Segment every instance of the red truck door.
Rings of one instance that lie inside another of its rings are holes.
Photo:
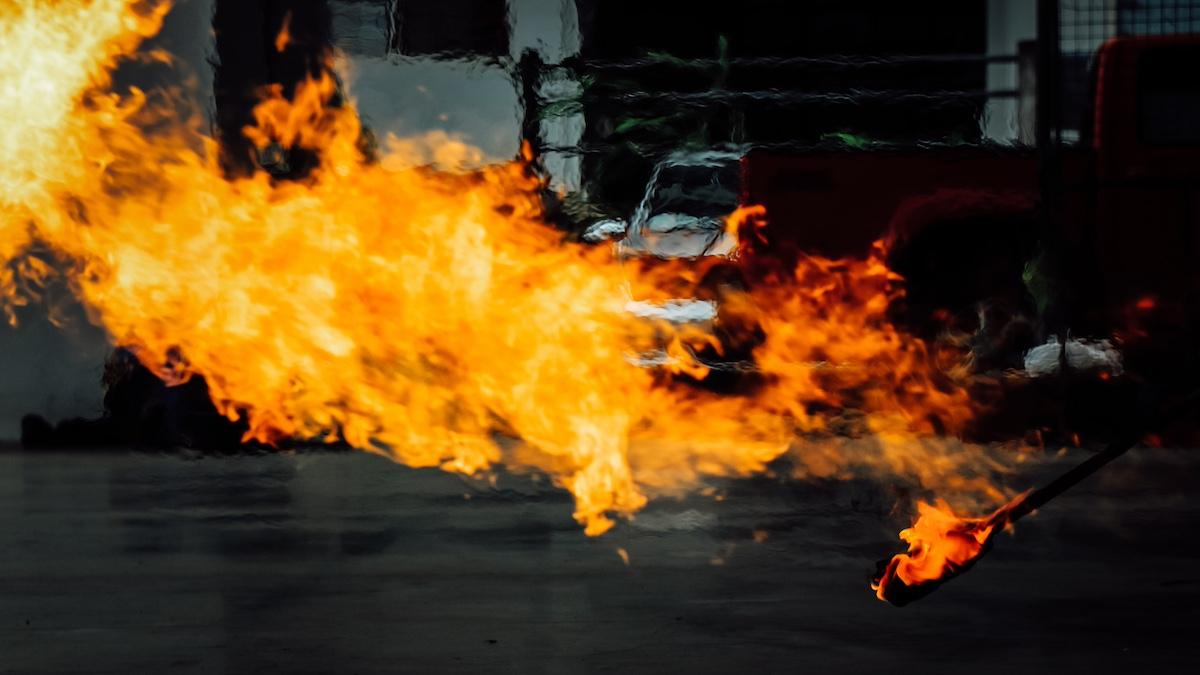
[[[1200,211],[1200,36],[1120,37],[1107,42],[1099,53],[1093,143],[1096,161],[1096,224],[1094,244],[1108,306],[1115,311],[1153,295],[1160,301],[1178,304],[1200,289],[1200,278],[1195,261],[1200,258],[1200,235],[1195,230]]]

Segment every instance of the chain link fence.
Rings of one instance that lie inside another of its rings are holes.
[[[1200,33],[1200,0],[1059,0],[1061,89],[1060,120],[1063,142],[1077,141],[1086,134],[1093,91],[1092,83],[1097,52],[1104,43],[1113,37],[1134,36],[1164,36]]]

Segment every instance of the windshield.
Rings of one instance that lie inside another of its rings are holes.
[[[677,155],[666,159],[657,166],[645,197],[645,204],[648,209],[648,216],[665,213],[679,213],[697,217],[725,217],[737,206],[740,180],[739,155],[730,153],[703,152]]]
[[[1140,59],[1138,67],[1139,97],[1139,131],[1142,142],[1151,145],[1192,145],[1200,143],[1200,45],[1187,45],[1156,48],[1145,52]]]

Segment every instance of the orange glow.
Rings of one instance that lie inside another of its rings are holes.
[[[997,528],[1004,528],[1008,523],[1008,514],[1027,495],[1021,495],[987,517],[969,518],[956,515],[945,501],[939,500],[933,505],[923,501],[918,503],[918,517],[913,526],[900,532],[900,538],[908,544],[908,553],[895,555],[887,565],[885,570],[871,585],[879,599],[887,600],[896,580],[911,587],[942,579],[963,569],[976,560]]]
[[[274,43],[276,51],[282,53],[291,43],[290,25],[292,19],[292,15],[289,10],[284,16],[281,28],[277,34]]]
[[[744,228],[745,224],[749,223],[752,227],[751,231],[759,241],[765,241],[764,231],[767,225],[766,208],[760,205],[741,206],[726,218],[725,234],[733,241],[737,241],[740,233]]]
[[[250,439],[340,441],[408,465],[479,475],[494,466],[545,473],[575,496],[575,516],[589,535],[599,535],[655,497],[691,489],[706,477],[750,475],[786,455],[797,476],[886,478],[995,500],[1004,495],[987,477],[1002,467],[976,447],[950,440],[977,412],[965,389],[935,366],[925,344],[899,331],[887,318],[888,305],[903,292],[901,280],[885,266],[881,245],[863,259],[806,258],[777,284],[723,294],[717,325],[759,326],[765,337],[753,352],[761,382],[750,391],[723,396],[687,384],[710,374],[696,350],[722,347],[708,328],[636,318],[624,309],[631,299],[662,300],[690,290],[701,276],[694,263],[620,264],[609,248],[572,244],[541,218],[541,182],[522,160],[467,171],[483,154],[443,132],[381,141],[379,153],[364,157],[360,118],[330,73],[299,86],[290,101],[279,86],[266,88],[246,135],[259,149],[314,149],[320,164],[303,181],[277,181],[264,171],[232,181],[223,176],[200,116],[163,95],[111,92],[109,70],[158,27],[165,4],[148,14],[139,0],[0,1],[0,111],[6,121],[0,141],[0,303],[11,312],[52,270],[34,252],[46,246],[69,263],[63,273],[94,321],[168,383],[203,375],[220,412],[248,422]],[[654,370],[634,364],[649,347],[668,356],[668,368]],[[732,232],[741,218],[764,223],[762,207],[746,207],[729,218]]]
[[[925,502],[918,502],[919,517],[912,527],[901,531],[899,537],[909,545],[908,553],[894,556],[881,580],[871,584],[880,599],[884,599],[888,584],[894,577],[911,586],[938,579],[950,572],[958,570],[978,556],[995,527],[987,518],[963,518],[955,515],[944,501],[939,501],[936,506]]]
[[[1154,297],[1143,297],[1135,303],[1136,308],[1143,311],[1151,310],[1155,308],[1157,303]]]

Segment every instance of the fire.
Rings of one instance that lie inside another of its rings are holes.
[[[881,600],[885,600],[889,585],[895,578],[912,587],[960,570],[978,557],[996,526],[987,518],[965,518],[957,516],[944,501],[939,500],[936,506],[922,501],[918,503],[918,518],[913,526],[900,532],[900,538],[909,544],[908,553],[893,557],[883,575],[871,585]]]
[[[405,464],[475,474],[496,466],[545,472],[575,496],[575,518],[594,536],[641,508],[651,496],[678,493],[708,476],[746,476],[786,456],[798,476],[895,476],[925,487],[999,496],[987,475],[1002,468],[973,446],[947,442],[976,412],[966,391],[938,371],[925,345],[890,324],[886,310],[903,286],[885,264],[881,247],[862,260],[802,259],[793,275],[771,286],[723,294],[719,322],[759,327],[764,337],[754,351],[761,382],[750,391],[722,397],[683,382],[704,377],[708,368],[691,355],[720,343],[703,330],[633,317],[625,309],[631,299],[661,299],[695,284],[699,272],[683,263],[647,268],[614,260],[611,250],[569,243],[541,218],[540,181],[523,162],[498,163],[472,172],[457,167],[480,152],[443,133],[384,141],[379,152],[365,150],[360,119],[331,71],[300,86],[289,100],[281,87],[267,88],[246,136],[264,153],[311,149],[320,162],[303,180],[278,181],[264,171],[237,180],[224,177],[198,116],[169,95],[111,91],[110,70],[157,29],[166,6],[132,0],[0,1],[0,111],[7,123],[0,133],[0,305],[25,303],[52,268],[36,251],[49,249],[65,264],[64,277],[96,323],[169,383],[203,375],[218,409],[249,424],[248,438],[338,440]],[[640,346],[657,345],[672,357],[675,373],[635,366]],[[762,220],[762,210],[750,207],[731,217]],[[847,441],[835,432],[849,423],[858,431]]]
[[[906,603],[905,591],[935,582],[944,581],[969,568],[985,550],[997,528],[1004,528],[1009,522],[1009,515],[1027,494],[1018,497],[988,516],[979,518],[957,516],[945,501],[939,500],[935,505],[922,501],[918,503],[918,517],[913,526],[900,532],[900,539],[908,543],[908,553],[894,555],[871,585],[879,599],[901,605]]]
[[[290,27],[292,16],[290,11],[284,15],[282,26],[276,36],[274,41],[274,45],[277,52],[281,52],[285,51],[292,41]]]
[[[142,39],[157,32],[165,7],[148,15],[130,12],[127,0],[99,0],[87,3],[46,3],[33,0],[7,0],[0,4],[0,87],[0,157],[5,158],[0,164],[0,261],[11,261],[28,241],[28,214],[55,211],[53,186],[84,180],[85,165],[105,161],[102,153],[90,154],[93,129],[90,121],[74,113],[82,90],[104,86],[108,81],[107,71],[121,55],[131,52]],[[0,269],[0,296],[18,302],[12,272],[7,265]],[[95,116],[118,115],[111,102],[97,98]]]

